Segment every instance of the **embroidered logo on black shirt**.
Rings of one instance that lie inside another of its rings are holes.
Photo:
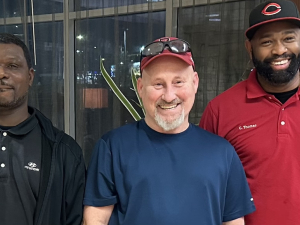
[[[26,166],[23,168],[34,171],[39,171],[39,167],[38,169],[36,163],[30,162],[29,161],[28,166]]]

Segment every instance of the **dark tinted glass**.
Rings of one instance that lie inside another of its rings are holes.
[[[152,41],[165,35],[165,12],[153,12],[113,17],[97,18],[81,20],[76,21],[75,44],[76,108],[76,141],[83,147],[86,161],[88,163],[93,147],[96,142],[103,134],[112,129],[133,121],[134,120],[127,110],[120,102],[104,79],[100,69],[100,57],[104,60],[104,66],[109,75],[113,80],[125,96],[132,104],[143,118],[142,110],[134,103],[138,101],[135,93],[132,89],[131,70],[139,73],[139,64],[141,48]]]

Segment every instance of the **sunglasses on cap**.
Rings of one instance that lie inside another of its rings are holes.
[[[168,47],[169,51],[174,52],[172,53],[179,54],[189,52],[191,52],[190,44],[184,40],[180,39],[174,39],[176,40],[165,41],[161,41],[153,42],[145,46],[143,50],[141,52],[141,61],[143,57],[149,57],[157,55],[163,52],[166,47]]]

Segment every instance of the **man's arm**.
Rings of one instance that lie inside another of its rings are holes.
[[[223,224],[221,225],[245,225],[244,218],[245,217],[243,217],[230,221],[221,223]]]
[[[111,216],[114,206],[115,205],[112,205],[108,206],[100,207],[86,206],[84,207],[83,224],[84,225],[107,225]]]
[[[206,130],[215,134],[218,134],[218,119],[217,115],[213,112],[213,110],[211,102],[209,102],[209,103],[205,109],[203,113],[200,121],[199,126],[200,127]]]
[[[82,151],[78,144],[69,136],[65,135],[61,142],[65,145],[70,147],[69,154],[66,154],[68,158],[64,160],[66,169],[65,169],[67,174],[70,174],[70,176],[64,176],[65,182],[64,192],[65,200],[64,198],[65,204],[64,203],[65,208],[66,218],[65,225],[80,225],[82,221],[83,215],[83,207],[82,203],[84,195],[85,185],[85,179],[86,170],[84,161]]]

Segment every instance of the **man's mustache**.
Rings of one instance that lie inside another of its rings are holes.
[[[1,79],[0,80],[0,85],[7,86],[11,88],[14,88],[13,85],[10,84]]]
[[[277,55],[270,58],[265,59],[264,62],[266,63],[270,63],[275,60],[280,59],[289,59],[296,58],[296,55],[294,54],[287,54],[285,53],[281,55]]]
[[[155,104],[158,105],[170,105],[179,104],[183,101],[181,100],[177,98],[178,99],[175,99],[170,102],[168,102],[164,100],[160,100]]]

